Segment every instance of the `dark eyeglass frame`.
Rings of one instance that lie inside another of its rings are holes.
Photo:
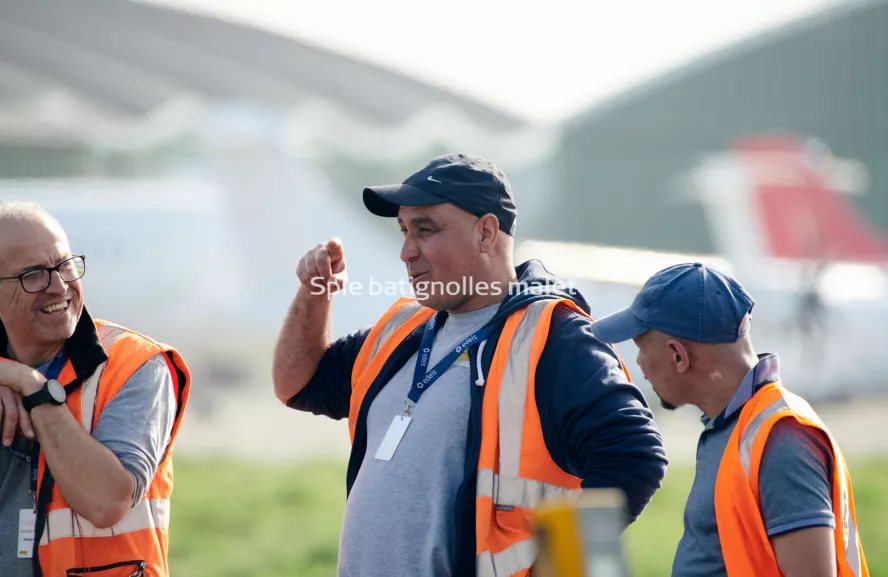
[[[22,288],[26,293],[33,294],[41,292],[47,289],[52,281],[52,272],[57,272],[64,282],[73,282],[80,279],[85,275],[86,267],[86,259],[85,255],[72,255],[72,256],[60,262],[56,265],[52,267],[43,267],[31,269],[14,276],[4,277],[0,277],[0,281],[14,280],[18,280]],[[83,264],[83,272],[75,278],[71,279],[66,279],[61,277],[61,267],[76,259],[80,259]],[[47,272],[47,280],[45,286],[38,290],[28,290],[25,286],[25,277],[42,272]]]

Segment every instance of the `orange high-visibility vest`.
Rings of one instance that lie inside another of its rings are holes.
[[[547,299],[536,301],[510,315],[507,319],[493,355],[486,381],[481,414],[481,442],[477,472],[476,497],[476,568],[478,577],[528,576],[537,554],[531,515],[533,510],[543,499],[557,495],[580,495],[581,479],[561,469],[552,459],[545,444],[535,399],[535,376],[537,364],[547,341],[552,314],[558,305],[568,306],[588,316],[569,299]],[[398,300],[371,330],[358,355],[352,374],[352,391],[349,419],[350,434],[353,443],[356,422],[367,391],[396,347],[436,312],[421,306],[414,299],[405,297]]]
[[[772,428],[782,418],[793,418],[803,425],[822,431],[828,439],[833,458],[832,498],[836,525],[834,530],[837,573],[839,577],[869,577],[862,546],[857,529],[857,522],[850,474],[840,448],[819,417],[805,400],[785,389],[779,381],[763,386],[745,405],[723,455],[717,476],[715,491],[715,506],[718,531],[728,577],[781,577],[780,571],[760,514],[759,485],[759,470],[766,441]]]
[[[169,445],[143,498],[113,527],[100,529],[73,511],[66,502],[57,484],[53,484],[46,520],[38,548],[40,566],[44,576],[51,577],[87,574],[99,577],[129,577],[133,575],[149,577],[168,577],[168,535],[170,516],[170,500],[173,488],[172,451],[189,397],[191,376],[185,362],[176,350],[135,332],[108,322],[95,321],[97,333],[108,357],[79,388],[67,397],[66,405],[74,417],[89,434],[103,410],[127,381],[146,361],[161,353],[167,361],[177,396],[177,406]],[[67,384],[77,376],[69,359],[59,375],[59,382]],[[38,482],[41,488],[46,478],[46,460],[41,451]]]

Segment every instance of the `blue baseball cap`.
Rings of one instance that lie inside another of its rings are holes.
[[[649,330],[655,330],[671,336],[704,343],[732,343],[743,337],[748,329],[748,324],[743,322],[744,317],[751,312],[755,302],[751,296],[735,279],[724,273],[700,263],[684,263],[665,268],[648,279],[629,307],[593,322],[590,329],[598,339],[608,343],[618,343],[632,339]]]
[[[468,212],[479,217],[492,213],[498,218],[500,230],[514,237],[517,212],[509,182],[502,170],[485,158],[459,153],[451,153],[433,159],[424,167],[410,176],[402,183],[367,187],[363,192],[364,204],[371,213],[385,217],[397,217],[400,206],[425,206],[443,203],[451,203]]]

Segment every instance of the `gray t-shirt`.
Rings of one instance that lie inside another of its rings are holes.
[[[416,406],[411,409],[412,420],[391,461],[382,461],[375,458],[379,446],[394,417],[404,411],[404,399],[410,391],[417,357],[415,353],[372,402],[367,418],[367,451],[346,504],[339,553],[339,577],[390,577],[394,575],[421,575],[425,577],[447,577],[453,574],[451,559],[456,546],[455,521],[456,494],[463,478],[467,431],[471,405],[470,367],[465,355],[440,376],[436,382],[424,392]],[[437,333],[431,350],[428,368],[432,367],[464,339],[484,326],[495,314],[497,305],[466,313],[451,314]]]
[[[773,537],[793,530],[815,526],[835,527],[831,495],[832,463],[828,442],[820,432],[801,425],[792,418],[781,419],[773,428],[766,443],[759,472],[761,513],[768,537]],[[709,420],[698,442],[695,480],[689,494],[684,514],[684,532],[677,548],[672,570],[672,577],[727,577],[715,516],[715,485],[721,459],[737,421],[737,414],[753,391],[754,369],[728,407],[734,418]],[[774,380],[776,371],[776,357],[768,355],[758,367],[757,385]]]
[[[163,357],[158,355],[140,367],[106,406],[97,420],[92,436],[115,454],[135,481],[134,504],[144,496],[168,445],[176,409],[176,396],[169,368]],[[2,577],[32,577],[31,559],[19,559],[17,555],[19,515],[21,509],[33,509],[34,502],[29,493],[29,464],[0,445],[0,564]],[[23,454],[31,454],[32,443],[17,432],[12,445]],[[34,368],[45,374],[50,362]]]

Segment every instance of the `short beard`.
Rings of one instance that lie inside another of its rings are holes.
[[[677,406],[670,403],[665,400],[657,394],[658,399],[660,400],[660,404],[662,408],[669,411],[673,411],[677,410]]]

